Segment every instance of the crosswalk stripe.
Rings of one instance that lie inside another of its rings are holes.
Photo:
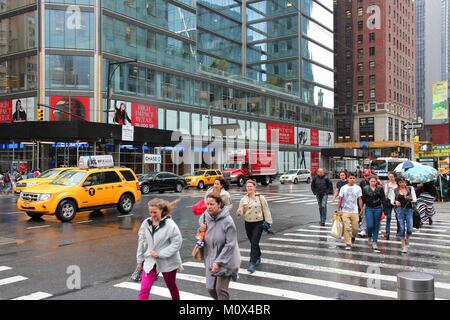
[[[50,294],[43,292],[37,292],[26,296],[22,296],[17,298],[11,299],[14,300],[40,300],[48,298],[52,296],[52,294]]]
[[[331,281],[327,281],[318,279],[301,277],[282,274],[259,271],[256,271],[252,276],[269,279],[299,283],[320,286],[342,290],[349,291],[366,294],[392,298],[397,298],[397,292],[379,289],[370,288],[354,285]],[[188,262],[183,264],[183,265],[187,267],[204,268],[204,265],[201,263],[192,262]],[[239,271],[240,274],[248,274],[245,269],[240,268]]]
[[[362,261],[343,258],[330,257],[318,255],[310,254],[305,254],[289,252],[281,252],[266,250],[265,253],[275,255],[294,257],[327,261],[332,262],[346,263],[349,264],[365,266],[375,266],[373,265],[383,268],[412,271],[413,272],[418,272],[429,273],[444,276],[449,276],[449,272],[447,272],[436,269],[425,268],[410,266],[399,265],[386,263],[381,263],[369,261]],[[250,249],[239,249],[243,252],[250,252]]]
[[[3,271],[11,270],[12,268],[5,266],[0,266],[0,272]]]
[[[269,238],[269,240],[274,241],[284,242],[305,243],[318,244],[317,240],[296,239],[290,238]],[[345,245],[342,241],[331,238],[329,242],[324,242],[323,244],[331,245],[334,247],[345,247]],[[411,249],[407,250],[412,253],[426,255],[430,255],[431,251],[420,250],[416,248]],[[434,250],[433,254],[437,254],[441,257],[450,257],[450,254],[445,252],[435,252]],[[353,244],[352,247],[360,248],[364,248],[368,249],[367,244]],[[392,248],[386,247],[388,248],[383,248],[383,252],[384,251],[400,252],[398,248]]]
[[[300,292],[263,286],[246,284],[238,282],[230,282],[229,287],[233,289],[255,293],[261,293],[274,296],[298,300],[335,300],[333,299],[320,296],[302,293]],[[181,273],[176,275],[178,279],[205,284],[205,277]]]
[[[288,234],[283,234],[286,235],[298,237],[305,237],[322,238],[335,239],[329,235],[300,234],[290,233]],[[425,244],[423,243],[410,241],[411,244],[415,246],[427,247],[434,248],[444,249],[448,249],[448,246],[429,244]],[[402,245],[399,241],[387,240],[381,240],[381,239],[377,242],[384,243],[390,243],[398,245]],[[358,239],[357,237],[356,241],[364,241],[364,239]],[[324,232],[328,233],[330,232],[326,231]],[[410,238],[413,239],[415,238]]]
[[[180,299],[187,300],[212,300],[212,298],[205,296],[194,294],[189,292],[181,291],[180,292]],[[163,287],[156,286],[152,286],[151,292],[150,293],[150,297],[153,295],[169,298],[171,298],[170,292],[167,288]],[[114,287],[119,288],[132,289],[130,290],[140,291],[141,285],[140,283],[128,282],[125,282],[114,285]],[[178,274],[177,277],[178,279]]]
[[[25,280],[29,279],[28,278],[21,276],[13,276],[15,277],[3,278],[5,279],[0,279],[0,286],[3,285],[5,285],[21,281]]]
[[[379,253],[352,251],[351,254],[352,256],[371,257],[382,259],[388,259],[405,262],[410,262],[410,261],[426,263],[435,263],[434,261],[426,258],[413,257],[402,255],[398,255]],[[271,247],[283,249],[290,249],[311,251],[318,252],[325,252],[335,254],[345,254],[348,252],[336,250],[336,248],[325,248],[309,246],[292,245],[288,245],[269,243],[265,243],[263,242],[259,244],[264,247]],[[439,265],[443,264],[450,265],[450,261],[443,261],[439,260]],[[317,244],[317,241],[309,241],[305,240],[304,243],[310,243]],[[368,247],[363,245],[354,245],[352,246],[359,247]],[[345,245],[342,243],[342,248]],[[396,252],[399,253],[398,249]]]
[[[421,229],[432,230],[442,230],[446,231],[443,229],[436,229],[432,226],[427,225],[423,225],[422,227],[421,225]],[[392,227],[396,227],[396,222],[394,221],[392,221],[391,224]],[[326,226],[330,226],[331,228],[332,224],[331,222],[330,222],[326,222]],[[383,227],[385,224],[385,222],[382,222]]]
[[[309,265],[300,263],[262,258],[260,263],[265,263],[269,264],[274,265],[292,268],[308,270],[318,272],[322,272],[329,273],[337,275],[338,274],[342,275],[353,276],[363,278],[375,279],[392,282],[397,282],[397,277],[395,276],[385,275],[373,273],[364,272],[348,270],[340,268],[336,268],[319,266]],[[435,282],[435,287],[446,289],[450,289],[450,283]],[[249,259],[249,257],[242,256],[241,258],[244,260]],[[376,265],[374,262],[374,266]]]
[[[439,232],[446,233],[448,230],[443,229],[427,228],[422,227],[422,228],[415,230],[419,230],[421,232]],[[312,228],[322,229],[326,227],[324,227],[315,225],[310,225],[307,227]],[[397,229],[395,220],[391,224],[391,230],[395,230]],[[382,230],[383,228],[384,230],[386,226],[385,223],[381,223]]]
[[[410,239],[410,243],[416,245],[420,245],[421,243],[416,240],[421,240],[439,242],[449,243],[450,245],[450,240],[444,239],[435,239],[430,237],[430,238],[419,237],[414,233],[413,233]],[[303,232],[307,232],[326,233],[330,234],[330,230],[318,230],[302,229],[297,229],[296,231]],[[397,244],[401,243],[399,241],[389,240],[383,240],[379,239],[379,242],[391,243],[395,243]],[[295,233],[291,233],[287,234],[287,233],[283,235],[292,236],[296,236],[296,234]]]
[[[430,231],[434,231],[432,230],[425,230],[417,229],[413,231],[413,236],[420,235],[433,237],[450,238],[450,235],[433,233],[427,232]],[[395,226],[391,226],[391,233],[396,233],[397,229]],[[310,228],[308,232],[317,232],[317,230],[315,229]],[[380,231],[384,231],[385,230],[384,226],[383,228],[380,228]],[[327,228],[324,230],[331,231],[331,228]],[[307,229],[303,229],[301,230],[305,230]]]

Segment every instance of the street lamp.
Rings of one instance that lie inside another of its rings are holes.
[[[111,95],[111,84],[112,78],[115,72],[120,65],[125,64],[132,63],[136,63],[139,61],[136,59],[132,60],[128,60],[120,62],[114,62],[108,61],[108,74],[107,76],[108,80],[107,85],[107,95],[106,100],[107,98],[106,118],[106,123],[109,124],[110,101]],[[111,71],[111,67],[114,67],[112,73]]]

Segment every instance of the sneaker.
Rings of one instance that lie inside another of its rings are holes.
[[[365,231],[361,231],[357,234],[362,238],[366,237],[366,232]]]
[[[255,264],[255,267],[259,266],[261,263],[261,258],[258,258]]]
[[[348,244],[345,248],[346,251],[351,251],[352,247],[349,245]]]
[[[321,222],[320,225],[320,226],[325,227],[325,223]]]
[[[250,263],[247,269],[247,271],[251,274],[255,272],[256,271],[255,266],[253,263]]]
[[[408,254],[408,249],[406,245],[402,247],[402,253],[406,254],[407,252]]]
[[[372,247],[375,252],[379,252],[379,250],[376,242],[375,241],[372,245]]]

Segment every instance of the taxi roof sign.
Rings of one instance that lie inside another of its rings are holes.
[[[101,168],[114,167],[114,161],[112,156],[110,155],[99,155],[97,156],[81,156],[79,160],[79,168],[87,169],[88,168]]]

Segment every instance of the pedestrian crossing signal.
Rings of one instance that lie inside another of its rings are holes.
[[[39,121],[43,121],[44,119],[44,112],[43,108],[39,107],[37,109],[37,120]]]

